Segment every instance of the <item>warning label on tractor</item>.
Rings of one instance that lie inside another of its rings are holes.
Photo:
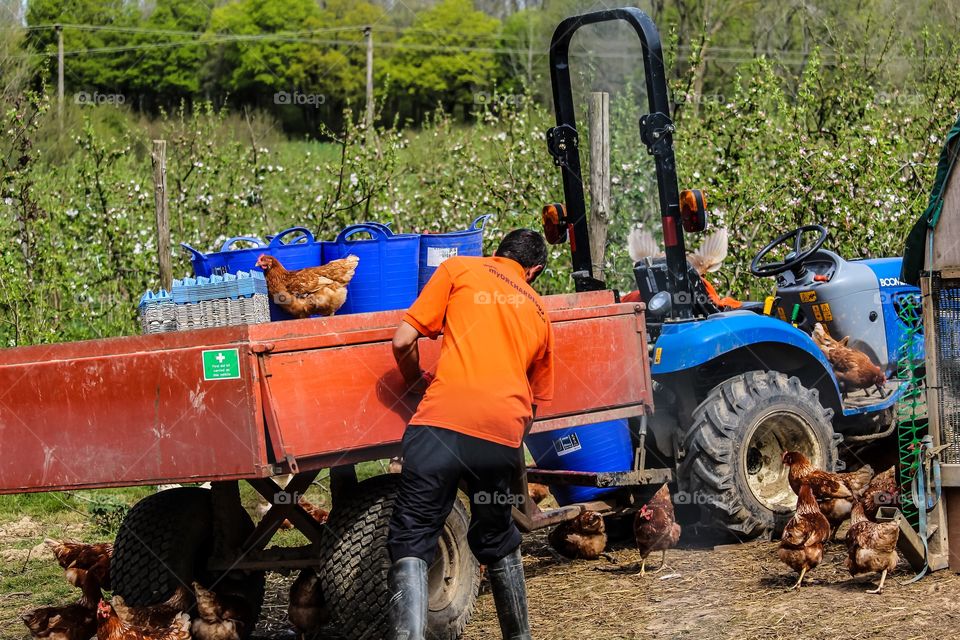
[[[582,446],[576,433],[571,433],[558,439],[554,440],[554,447],[558,456],[562,456],[582,449]]]
[[[654,364],[660,364],[662,357],[662,353],[663,349],[658,347],[655,351],[654,362]]]
[[[824,303],[820,306],[823,319],[823,321],[828,322],[833,320],[831,309],[829,303]]]
[[[449,258],[454,257],[458,255],[458,247],[427,247],[427,267],[437,267],[444,261]]]
[[[240,373],[239,357],[237,349],[225,349],[221,350],[207,350],[202,352],[202,357],[204,380],[240,379]]]
[[[814,305],[812,308],[814,316],[818,322],[822,322],[823,320],[822,314],[819,305]]]
[[[817,298],[816,291],[804,291],[799,294],[800,300],[801,302],[808,303],[815,302]]]

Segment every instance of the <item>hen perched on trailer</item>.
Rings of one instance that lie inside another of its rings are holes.
[[[259,257],[255,265],[263,270],[271,300],[285,311],[297,318],[306,318],[314,315],[331,316],[346,303],[347,286],[354,277],[360,259],[354,255],[332,261],[322,266],[289,271],[274,257],[264,254]]]

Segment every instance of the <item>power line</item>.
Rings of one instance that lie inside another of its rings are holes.
[[[63,24],[64,29],[73,29],[85,31],[100,31],[124,33],[135,33],[159,35],[179,35],[199,38],[213,34],[218,35],[257,38],[297,38],[313,34],[332,33],[347,31],[356,31],[360,33],[370,25],[364,24],[296,31],[282,31],[259,34],[235,34],[230,32],[186,31],[105,25]],[[402,34],[413,33],[457,38],[506,40],[528,42],[527,38],[502,34],[485,34],[430,30],[414,27],[405,27],[386,25],[377,25],[376,31],[388,31]],[[710,45],[707,49],[712,52],[716,52],[755,57],[763,53],[753,48],[745,47],[727,47]],[[783,49],[771,52],[780,55],[793,55],[806,57],[810,55],[809,51],[793,49]],[[680,45],[677,50],[689,53],[700,48],[689,45]],[[34,25],[25,29],[54,29],[56,25]],[[497,48],[498,51],[514,52],[527,50],[507,49]]]
[[[366,46],[362,40],[325,39],[281,36],[269,34],[257,35],[232,35],[193,40],[111,46],[65,51],[64,55],[72,56],[194,46],[204,46],[252,42],[283,42],[311,44],[358,48]],[[499,55],[507,54],[526,55],[529,49],[437,45],[416,43],[376,42],[374,46],[381,49],[390,49],[402,51],[417,51],[443,53],[467,53],[472,52]],[[573,53],[574,56],[581,55],[604,59],[638,59],[638,54],[622,51],[586,51],[581,54]],[[782,52],[775,52],[767,57],[773,61],[785,64],[802,64],[810,54],[777,55]],[[743,63],[755,61],[761,54],[750,52],[750,56],[717,55],[711,57],[712,61],[731,63]],[[821,59],[831,63],[835,58],[821,54]],[[33,56],[45,56],[49,54],[37,53]]]
[[[195,46],[203,46],[250,42],[285,42],[347,47],[366,47],[361,37],[355,40],[311,38],[315,34],[330,34],[354,31],[361,33],[359,26],[346,26],[303,31],[279,32],[255,34],[243,34],[146,29],[134,27],[116,27],[108,25],[78,25],[64,24],[64,28],[92,31],[123,32],[156,35],[169,35],[188,36],[195,39],[163,42],[108,46],[65,51],[64,55],[73,56]],[[763,53],[750,48],[727,47],[709,47],[713,53],[711,60],[722,63],[741,64],[756,60],[760,56],[765,56],[778,64],[800,65],[807,61],[812,52],[793,50],[782,50]],[[529,48],[492,47],[488,46],[459,46],[379,40],[373,46],[382,49],[447,53],[467,53],[472,52],[499,55],[509,54],[520,55],[529,55]],[[626,51],[621,47],[613,46],[606,51],[591,49],[580,54],[603,59],[636,59],[639,54]],[[820,53],[821,59],[829,64],[839,59],[834,52]],[[469,39],[476,35],[450,32],[444,35]],[[696,48],[683,44],[678,49],[678,53],[690,53]],[[26,56],[49,57],[50,53],[33,53]],[[383,27],[387,30],[404,31],[399,27]],[[436,31],[411,29],[419,32],[436,34]],[[47,28],[48,25],[39,25],[33,28]]]

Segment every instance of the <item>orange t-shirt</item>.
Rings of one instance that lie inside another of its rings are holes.
[[[523,269],[519,263],[507,258],[453,257],[442,262],[403,319],[425,336],[435,340],[442,331],[444,336],[437,371],[410,423],[440,427],[512,447],[520,447],[525,427],[532,416],[532,404],[552,401],[554,384],[553,355],[553,335],[548,315],[538,294],[525,282]]]

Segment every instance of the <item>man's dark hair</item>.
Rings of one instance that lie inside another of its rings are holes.
[[[514,260],[526,269],[535,266],[545,266],[547,261],[547,247],[543,237],[540,233],[530,229],[516,229],[507,234],[502,240],[495,253],[496,257],[502,257]]]

